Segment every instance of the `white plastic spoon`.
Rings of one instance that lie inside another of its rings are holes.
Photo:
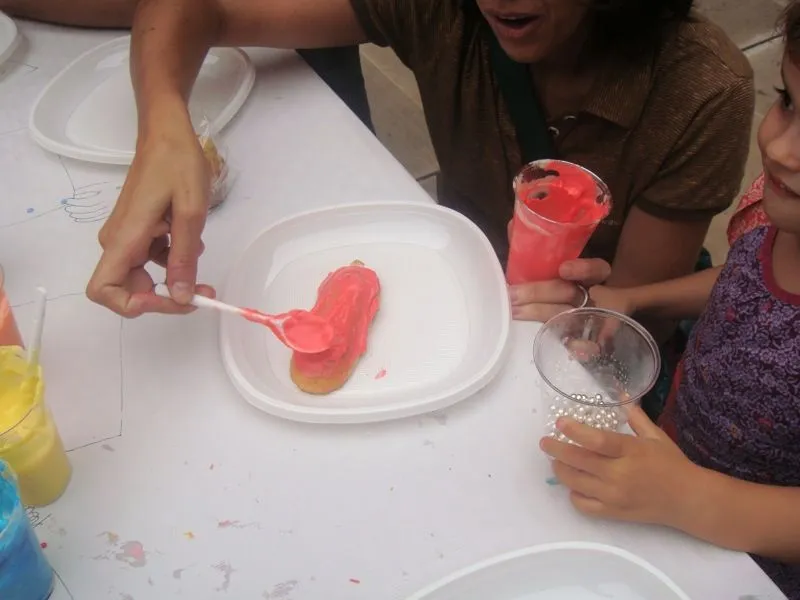
[[[260,324],[269,328],[279,341],[291,349],[301,353],[314,354],[322,352],[330,348],[334,337],[334,330],[328,321],[305,310],[295,310],[276,315],[271,315],[252,309],[238,307],[199,295],[194,295],[190,303],[194,306],[200,308],[207,308],[238,315],[252,322]],[[168,287],[163,282],[154,286],[154,293],[160,297],[171,298]]]

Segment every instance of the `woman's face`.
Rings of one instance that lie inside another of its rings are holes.
[[[557,53],[570,52],[569,44],[586,20],[589,4],[588,0],[477,0],[479,7],[498,39],[505,52],[513,59],[522,63],[534,63],[547,59],[558,59]]]
[[[758,142],[763,161],[765,176],[765,185],[763,207],[770,220],[780,229],[800,235],[800,112],[795,104],[800,100],[800,68],[785,54],[782,68],[783,88],[779,90],[780,97],[768,112],[761,124],[758,133]]]

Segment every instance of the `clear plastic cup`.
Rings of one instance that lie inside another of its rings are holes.
[[[5,600],[46,600],[52,593],[54,585],[54,573],[43,553],[39,542],[31,525],[20,497],[16,477],[8,465],[0,459],[0,599]]]
[[[0,268],[0,346],[23,346],[23,342],[18,328],[5,290],[4,281],[4,273],[1,265]]]
[[[71,467],[53,417],[44,400],[44,385],[40,365],[31,373],[21,347],[1,347],[0,352],[0,460],[6,461],[16,473],[23,502],[29,506],[45,506],[57,500],[64,492],[71,478]]]
[[[660,353],[655,341],[646,329],[629,317],[609,310],[587,307],[567,311],[551,319],[541,327],[534,341],[534,364],[540,376],[542,400],[547,408],[547,421],[545,434],[563,441],[569,441],[556,428],[556,421],[562,417],[569,417],[594,428],[620,432],[627,422],[626,406],[637,404],[656,382],[661,366]]]
[[[577,165],[565,161],[543,160],[527,164],[514,179],[515,207],[510,232],[510,245],[506,276],[510,285],[556,279],[562,263],[579,257],[600,222],[608,216],[612,207],[611,194],[605,183],[593,173]],[[587,182],[591,189],[581,190],[582,194],[564,193],[565,185],[575,191],[575,183]],[[579,175],[583,181],[568,183],[564,179],[568,174]],[[556,194],[556,187],[562,193]]]

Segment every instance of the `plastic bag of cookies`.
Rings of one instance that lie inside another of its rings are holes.
[[[211,125],[208,119],[204,118],[200,125],[198,138],[210,168],[211,181],[209,210],[215,210],[226,198],[231,186],[229,169],[224,150],[220,149],[212,138]]]

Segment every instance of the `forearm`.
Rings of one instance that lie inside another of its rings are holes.
[[[173,109],[180,106],[188,120],[188,98],[205,56],[217,39],[220,25],[215,3],[208,0],[142,0],[137,8],[132,29],[131,54],[131,76],[135,92],[139,118],[140,137],[152,129],[158,131],[160,116],[165,108],[170,111],[170,118],[174,117]]]
[[[800,513],[796,510],[800,502],[800,488],[760,485],[740,480],[709,470],[696,467],[698,471],[695,483],[683,498],[675,522],[669,524],[689,534],[719,546],[738,551],[746,552],[790,563],[800,563]]]
[[[160,121],[161,107],[180,106],[184,107],[205,55],[212,46],[259,46],[279,48],[316,48],[355,45],[368,40],[348,0],[140,0],[134,19],[132,35],[131,70],[139,113],[140,128]]]
[[[136,6],[136,0],[104,0],[100,3],[96,0],[0,0],[0,11],[15,17],[71,26],[102,28],[130,28]]]
[[[612,272],[607,284],[612,287],[635,288],[674,280],[693,273],[711,220],[677,221],[656,217],[634,206],[629,213],[624,225],[612,266]],[[637,315],[641,322],[654,336],[659,344],[673,335],[678,322],[665,314]]]
[[[704,310],[712,290],[723,267],[716,267],[676,279],[630,289],[629,297],[637,316],[659,319],[677,320],[698,317]]]

